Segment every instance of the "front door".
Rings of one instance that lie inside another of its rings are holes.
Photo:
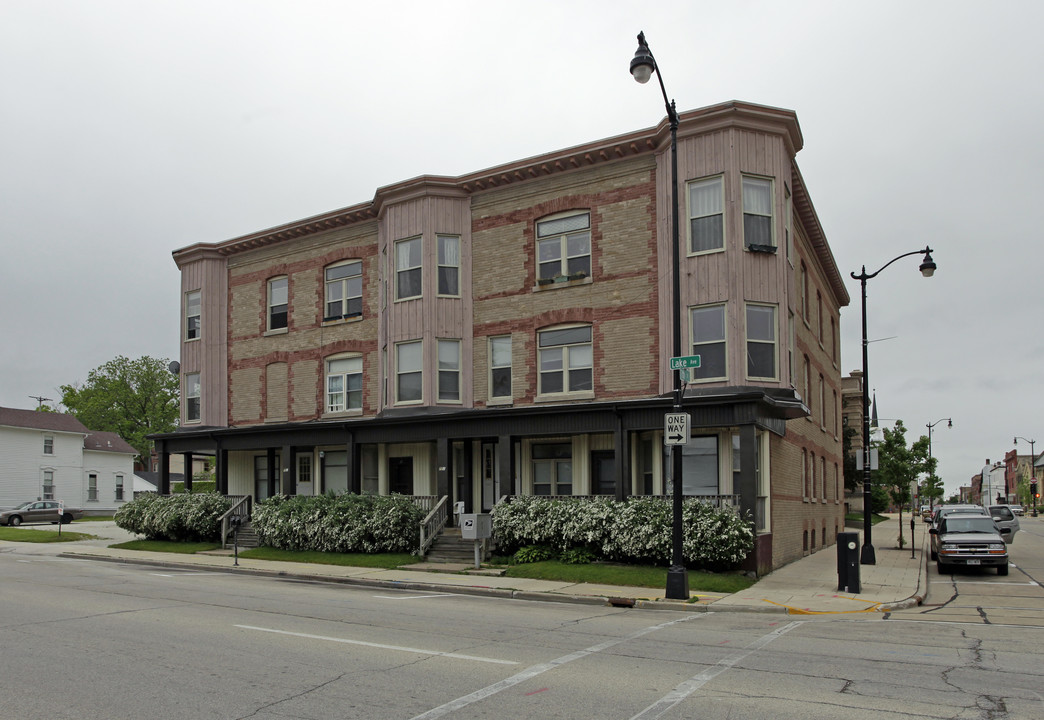
[[[391,493],[395,493],[412,496],[414,494],[413,489],[413,457],[391,457],[389,460],[389,489]]]
[[[591,455],[592,477],[592,495],[615,495],[615,464],[613,451],[593,451]]]
[[[491,511],[500,494],[500,485],[497,473],[496,452],[496,445],[490,444],[482,444],[482,508],[485,513]]]

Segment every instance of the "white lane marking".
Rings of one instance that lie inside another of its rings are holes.
[[[440,594],[431,594],[412,596],[386,596],[378,595],[373,597],[378,599],[395,600],[401,600],[424,599],[446,597],[455,597],[455,595],[451,593],[444,593]]]
[[[621,638],[604,642],[541,664],[535,665],[517,674],[467,695],[456,699],[412,718],[412,720],[433,720],[487,698],[564,664],[607,649],[679,623],[708,616],[712,614],[708,612],[700,615],[693,615],[654,626],[648,627]]]
[[[739,662],[787,632],[807,621],[794,621],[758,639],[735,654],[718,662],[715,666],[711,667],[690,679],[681,683],[661,699],[638,714],[630,720],[650,720],[661,717],[665,713],[704,685]]]
[[[1035,582],[1018,582],[996,581],[968,581],[959,579],[955,581],[958,582],[962,585],[999,585],[1022,586],[1039,586],[1039,583]],[[952,585],[954,581],[948,580],[932,580],[930,584],[941,584]]]
[[[158,573],[154,572],[149,574],[154,576],[165,577],[199,576],[214,575],[217,573],[201,572],[186,572],[164,573]]]
[[[383,644],[325,636],[244,625],[234,625],[238,628],[295,637],[347,644],[428,655],[498,664],[517,665],[517,662],[512,661],[447,652]]]

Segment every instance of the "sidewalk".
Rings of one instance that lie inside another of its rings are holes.
[[[472,565],[440,565],[421,563],[392,570],[319,565],[235,558],[227,552],[187,555],[118,550],[99,542],[63,547],[61,557],[153,565],[184,570],[224,572],[313,579],[374,587],[490,596],[505,598],[690,611],[737,611],[774,612],[790,614],[841,614],[881,612],[917,605],[923,600],[927,582],[927,525],[918,518],[915,523],[914,552],[909,549],[909,516],[903,515],[903,535],[907,543],[904,550],[897,549],[898,515],[873,527],[876,565],[860,565],[861,593],[838,592],[837,545],[827,546],[766,576],[748,589],[729,595],[692,591],[690,602],[664,599],[664,588],[610,586],[502,577],[494,571],[473,569]]]

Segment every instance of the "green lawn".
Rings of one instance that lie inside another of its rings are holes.
[[[268,547],[239,550],[239,557],[264,560],[360,567],[393,569],[400,566],[420,562],[419,557],[406,553],[381,553],[375,554],[353,553],[332,553],[313,551],[301,551],[285,550]]]
[[[666,585],[667,567],[642,566],[608,563],[568,564],[553,560],[509,566],[506,571],[507,577],[553,580],[567,582],[660,588]],[[755,581],[742,573],[713,573],[690,570],[688,574],[690,591],[733,593],[751,586]]]
[[[219,549],[222,544],[210,542],[177,542],[157,540],[135,540],[112,545],[109,547],[139,551],[160,552],[187,554],[193,554],[203,551]]]
[[[88,534],[62,530],[60,535],[56,530],[39,530],[23,527],[11,527],[1,526],[0,531],[0,540],[4,541],[38,543],[70,542],[91,539],[96,536]]]

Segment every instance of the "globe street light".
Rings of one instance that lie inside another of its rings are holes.
[[[1030,440],[1020,436],[1015,436],[1013,443],[1017,445],[1018,440],[1021,439],[1025,442],[1029,442],[1031,446],[1030,471],[1031,479],[1031,491],[1033,503],[1032,516],[1037,517],[1038,515],[1036,499],[1036,491],[1032,490],[1034,484],[1037,482],[1035,468],[1035,464],[1036,458],[1034,448],[1035,444],[1035,440]]]
[[[648,83],[655,71],[665,104],[670,127],[671,143],[672,277],[673,302],[672,307],[673,357],[681,357],[680,276],[678,174],[677,135],[679,119],[674,100],[668,100],[660,70],[645,39],[644,31],[637,35],[638,47],[630,64],[630,72],[636,81],[642,84]],[[683,555],[682,504],[683,497],[682,464],[681,447],[677,444],[671,444],[671,475],[673,482],[672,543],[672,561],[668,571],[665,594],[668,599],[689,599],[688,577]],[[681,413],[681,392],[680,371],[671,371],[673,375],[674,395],[673,414]]]
[[[932,423],[926,424],[928,431],[928,458],[930,463],[932,456],[932,430],[934,426],[945,420],[948,422],[947,427],[952,428],[952,418],[942,418]],[[929,506],[933,505],[931,496],[929,499]]]
[[[870,513],[871,500],[870,435],[870,419],[867,345],[866,281],[877,275],[890,265],[900,259],[912,255],[923,254],[924,257],[919,269],[924,277],[932,277],[937,267],[931,256],[932,249],[928,247],[922,250],[914,251],[897,256],[873,273],[867,274],[863,264],[861,274],[851,273],[852,278],[861,282],[862,315],[863,431],[863,466],[864,488],[863,494],[864,532],[864,541],[861,551],[860,564],[876,565],[876,557],[872,542],[872,533]]]

